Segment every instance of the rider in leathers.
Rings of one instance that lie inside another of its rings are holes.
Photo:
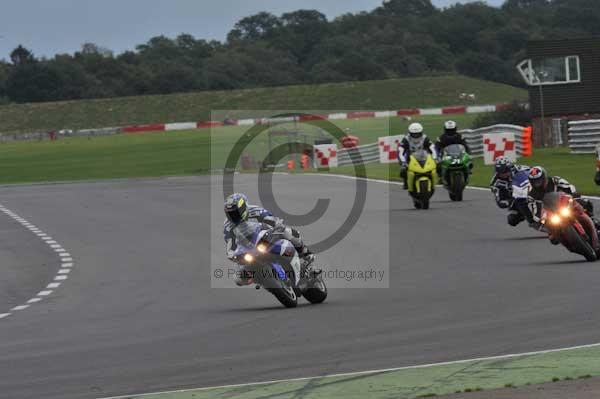
[[[253,219],[283,233],[285,239],[293,244],[305,268],[314,261],[315,256],[304,243],[298,231],[284,224],[282,219],[276,217],[269,211],[264,208],[249,204],[246,195],[237,193],[228,196],[225,202],[224,209],[226,216],[224,223],[224,239],[226,243],[226,249],[227,257],[231,259],[237,247],[236,239],[233,230],[238,224],[248,221],[249,219]],[[237,276],[235,283],[240,286],[247,285],[252,282],[243,276]]]
[[[531,168],[526,165],[521,165],[513,164],[507,157],[501,156],[496,159],[495,164],[495,172],[490,182],[490,188],[493,194],[498,207],[504,209],[509,209],[513,206],[512,185],[512,179],[518,172],[527,171]]]
[[[419,123],[413,123],[408,127],[408,132],[399,145],[398,150],[398,160],[400,164],[400,176],[404,179],[403,188],[408,189],[407,174],[407,168],[411,153],[420,150],[425,150],[431,153],[434,160],[438,158],[435,146],[431,141],[424,133],[424,127]]]
[[[470,154],[470,149],[468,145],[461,134],[457,130],[457,125],[455,121],[450,120],[444,123],[444,131],[442,135],[438,138],[435,144],[437,152],[440,154],[442,153],[443,149],[450,145],[459,144],[464,145],[466,152]]]
[[[600,243],[598,239],[598,227],[600,227],[600,223],[595,219],[593,213],[594,211],[592,202],[583,198],[576,192],[576,188],[566,180],[557,176],[548,176],[544,168],[538,166],[531,168],[529,174],[529,180],[531,184],[531,189],[529,193],[530,202],[531,206],[528,219],[538,223],[540,219],[543,202],[544,197],[546,193],[555,192],[563,192],[572,196],[575,200],[572,205],[575,216],[586,215],[590,217],[578,217],[578,220],[591,237],[593,247],[598,254],[600,251]],[[553,244],[559,244],[555,237],[549,236]]]

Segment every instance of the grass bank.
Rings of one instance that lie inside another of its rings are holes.
[[[0,132],[8,133],[118,126],[135,124],[194,121],[211,119],[211,110],[239,110],[231,113],[231,117],[253,117],[262,116],[259,111],[243,112],[248,110],[382,110],[415,107],[434,107],[460,104],[459,93],[476,93],[478,104],[490,104],[508,102],[517,99],[522,100],[527,98],[527,92],[516,87],[460,76],[430,77],[283,87],[226,91],[212,91],[181,94],[131,97],[106,99],[11,105],[0,106]]]

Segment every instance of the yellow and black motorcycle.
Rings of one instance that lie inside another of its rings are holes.
[[[425,150],[418,150],[411,154],[407,170],[407,181],[408,191],[412,198],[416,209],[429,209],[429,202],[435,190],[435,186],[438,182],[438,178],[436,169],[437,165],[431,154]]]

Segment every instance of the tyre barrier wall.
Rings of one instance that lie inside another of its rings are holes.
[[[366,164],[378,162],[380,157],[378,145],[377,143],[369,144],[357,147],[340,149],[337,153],[338,159],[338,166],[345,166],[362,163]]]
[[[163,123],[135,125],[121,127],[74,130],[62,130],[58,132],[45,132],[14,134],[0,134],[0,143],[16,141],[34,141],[49,140],[54,138],[81,136],[99,136],[115,134],[130,134],[210,128],[220,126],[249,126],[281,122],[281,118],[270,119],[265,118],[257,119],[242,119],[236,120],[230,119],[223,122],[219,121],[210,121]],[[297,121],[301,122],[311,120],[337,120],[392,117],[407,117],[423,115],[438,115],[471,114],[493,112],[506,108],[506,103],[496,105],[456,106],[426,109],[418,108],[412,108],[388,111],[362,111],[292,117],[287,118],[290,122]]]
[[[327,160],[328,164],[324,164],[316,163],[317,167],[331,166],[335,164],[338,166],[346,166],[362,162],[363,164],[380,163],[392,163],[397,162],[395,156],[390,157],[390,154],[396,154],[397,146],[402,136],[387,136],[378,138],[378,142],[348,149],[345,148],[337,150],[336,144],[329,145],[328,150],[335,147],[336,160],[332,162],[331,157]],[[513,134],[516,140],[516,151],[518,156],[528,156],[532,155],[532,143],[531,128],[514,125],[496,125],[472,130],[464,130],[460,131],[465,138],[470,148],[473,157],[483,157],[484,151],[483,135],[496,134]]]
[[[572,154],[594,154],[597,146],[600,145],[600,120],[583,120],[581,121],[572,121],[568,123],[568,135],[569,139],[568,142]]]
[[[525,127],[514,125],[508,125],[500,124],[477,129],[471,129],[461,130],[460,132],[469,146],[473,157],[482,157],[484,152],[483,135],[486,134],[491,134],[510,133],[514,134],[517,143],[516,148],[517,154],[520,156],[532,156],[532,132],[531,127]]]

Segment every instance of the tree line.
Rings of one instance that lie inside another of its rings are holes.
[[[498,9],[481,2],[459,4],[442,9],[434,7],[430,0],[387,0],[374,10],[340,16],[330,21],[318,10],[299,10],[278,16],[265,12],[246,17],[237,22],[224,41],[207,41],[185,33],[173,38],[157,36],[131,50],[116,55],[110,50],[92,43],[85,43],[75,54],[58,54],[50,58],[38,58],[27,48],[20,46],[13,50],[8,61],[0,61],[0,103],[18,103],[172,93],[206,90],[223,90],[301,84],[396,78],[455,73],[516,85],[522,84],[514,66],[525,54],[527,39],[550,39],[600,35],[600,0],[508,0]]]

